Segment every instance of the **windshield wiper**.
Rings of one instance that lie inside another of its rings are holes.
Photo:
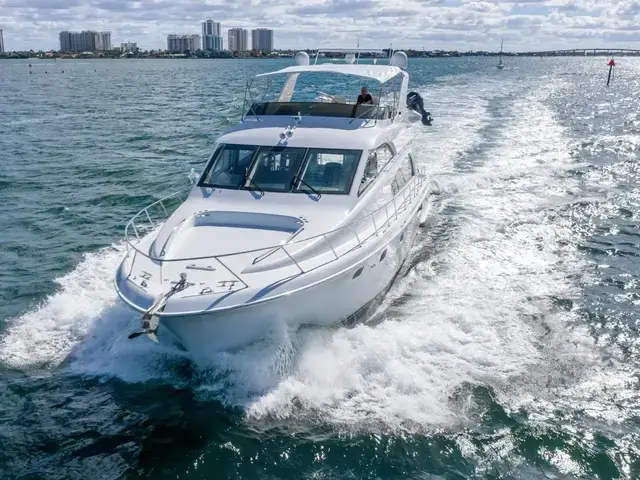
[[[306,182],[300,177],[298,175],[294,175],[292,181],[293,185],[297,181],[309,188],[318,198],[319,199],[321,198],[322,194],[319,192],[313,187]]]
[[[250,178],[252,177],[248,174],[246,175],[245,176],[245,183],[244,188],[247,188],[247,186],[251,187],[250,190],[257,191],[264,197],[265,193],[263,189]]]

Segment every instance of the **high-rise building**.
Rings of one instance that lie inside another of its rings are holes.
[[[208,35],[205,37],[203,37],[203,49],[211,51],[220,51],[224,49],[223,44],[223,37],[217,36]]]
[[[121,43],[120,47],[120,51],[124,53],[130,53],[128,52],[134,53],[138,51],[137,43],[133,42],[124,42],[126,43]]]
[[[260,28],[252,30],[252,49],[260,51],[271,52],[273,49],[273,30],[264,28]]]
[[[4,53],[5,52],[4,48],[3,33],[3,32],[0,28],[0,54]]]
[[[69,51],[71,51],[70,34],[71,33],[67,31],[63,31],[59,33],[60,45],[60,51],[64,52]]]
[[[102,32],[90,31],[74,32],[64,31],[59,34],[60,40],[60,51],[69,52],[83,52],[87,51],[91,52],[98,51],[106,51],[111,50],[111,32]]]
[[[201,43],[200,35],[180,35],[172,34],[167,36],[167,50],[172,53],[181,53],[187,51],[197,51],[201,49],[200,47]]]
[[[228,30],[228,49],[233,52],[242,51],[248,51],[248,30],[241,28],[233,28]]]
[[[221,25],[219,22],[215,22],[210,19],[202,23],[202,36],[204,37],[208,35],[217,36],[222,36],[221,29]]]
[[[111,50],[111,32],[95,32],[95,43],[97,51],[107,51]]]
[[[223,50],[223,40],[221,30],[221,24],[212,20],[208,20],[202,23],[202,46],[203,50],[209,50],[218,51]]]

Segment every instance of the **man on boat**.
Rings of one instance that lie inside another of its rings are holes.
[[[363,86],[361,90],[361,94],[358,96],[357,100],[357,104],[371,104],[373,103],[372,96],[368,93],[367,88],[366,86]]]

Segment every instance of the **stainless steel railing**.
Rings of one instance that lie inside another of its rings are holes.
[[[183,196],[188,196],[188,189],[184,189],[154,202],[138,212],[137,214],[132,217],[125,227],[125,239],[130,246],[134,246],[131,240],[130,228],[132,230],[137,240],[141,241],[139,229],[145,232],[151,230],[168,219],[171,215],[164,204],[172,200],[178,199],[181,205],[184,201]],[[147,225],[140,225],[136,228],[136,219],[142,215],[146,216],[148,223]],[[152,215],[155,215],[154,208],[157,210],[159,206],[161,215],[164,214],[159,220],[155,221],[152,219]]]
[[[213,260],[242,284],[244,289],[249,286],[244,279],[253,273],[243,273],[244,268],[238,272],[227,264],[227,259],[252,254],[256,255],[246,266],[254,266],[280,251],[290,260],[289,266],[295,265],[300,274],[307,273],[330,263],[361,247],[368,241],[387,229],[398,219],[399,213],[407,209],[417,199],[426,180],[424,176],[417,173],[404,185],[390,201],[360,219],[332,230],[306,238],[298,240],[296,238],[302,229],[293,234],[285,243],[261,248],[222,254],[216,254],[203,256],[167,259],[153,256],[148,252],[142,251],[138,246],[141,239],[141,233],[147,232],[159,227],[170,215],[167,205],[178,200],[182,203],[185,191],[179,191],[149,205],[136,214],[127,224],[125,230],[125,238],[130,248],[128,255],[134,252],[130,273],[133,269],[137,256],[140,255],[153,262],[158,262],[160,269],[164,263],[206,260]],[[322,239],[327,248],[313,258],[330,253],[333,259],[310,268],[304,268],[304,262],[310,260],[297,260],[293,248],[300,248],[304,243],[311,244]],[[331,238],[350,231],[353,236],[337,245],[332,242]],[[192,215],[202,215],[208,212],[197,212]],[[176,229],[186,218],[176,224]],[[344,251],[339,250],[346,245]]]

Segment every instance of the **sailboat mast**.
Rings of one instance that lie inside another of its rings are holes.
[[[501,39],[501,44],[500,55],[499,59],[500,57],[500,63],[502,63],[502,59],[503,47],[503,39]]]

